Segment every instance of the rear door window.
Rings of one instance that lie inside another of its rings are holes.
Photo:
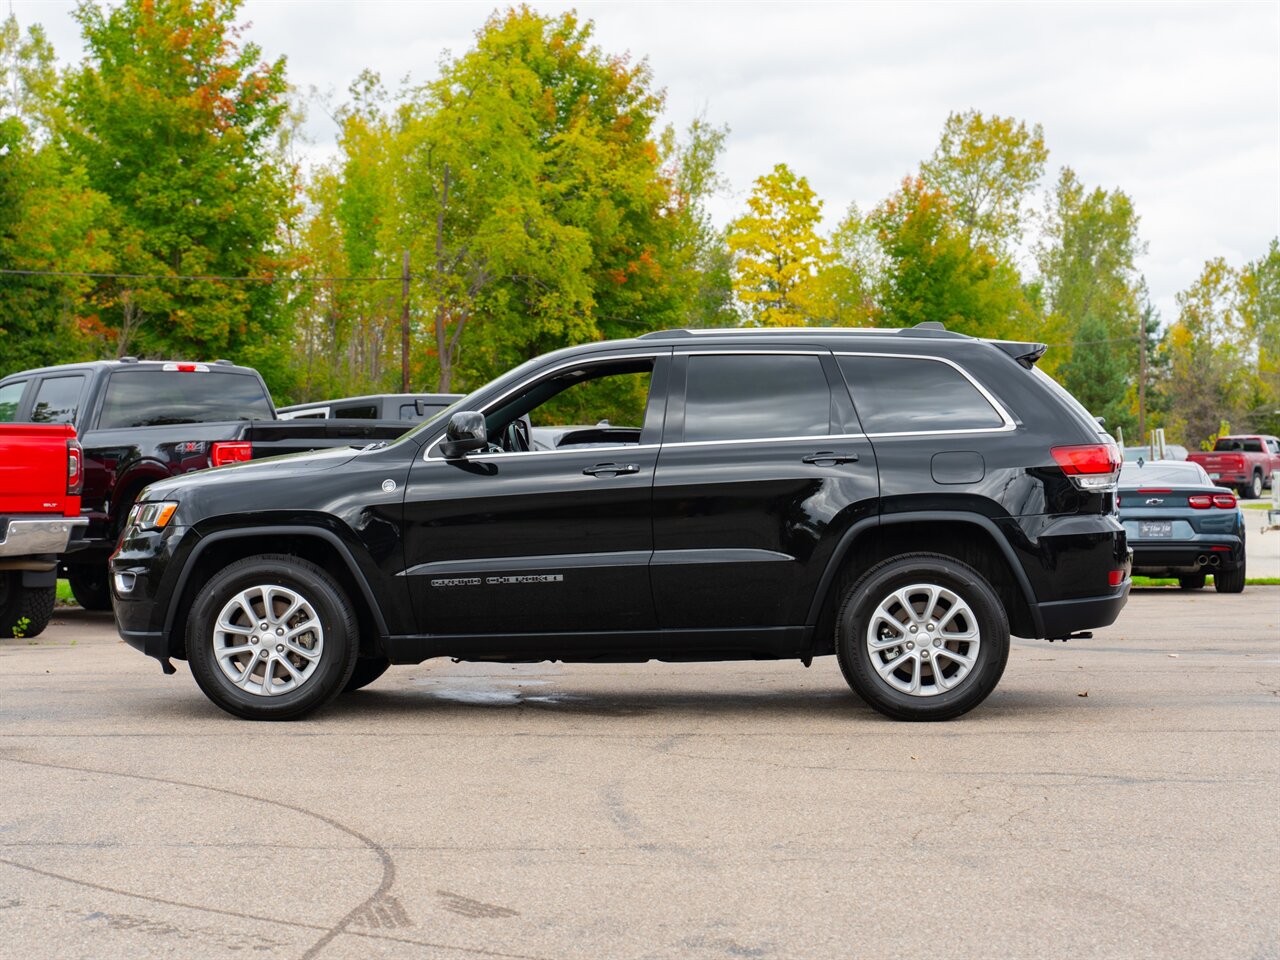
[[[334,417],[345,419],[378,419],[378,408],[376,404],[365,403],[334,407]]]
[[[40,381],[30,417],[31,422],[41,423],[74,424],[86,378],[81,375],[47,378]]]
[[[0,422],[15,422],[18,412],[28,381],[22,380],[0,386]]]
[[[845,355],[836,358],[850,390],[858,416],[868,434],[934,432],[999,429],[1005,420],[970,380],[954,367],[938,360],[919,358]]]
[[[829,434],[831,415],[831,395],[819,356],[798,354],[748,355],[694,355],[689,358],[686,393],[684,436],[686,442],[816,436]]]
[[[109,380],[98,425],[101,430],[172,424],[183,424],[240,420],[273,419],[273,411],[263,384],[250,374],[149,370],[116,370]]]

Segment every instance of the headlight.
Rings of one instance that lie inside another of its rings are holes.
[[[136,503],[130,510],[127,521],[129,526],[135,526],[141,530],[157,530],[166,527],[174,515],[178,506],[178,502],[168,501],[156,501],[154,502]]]

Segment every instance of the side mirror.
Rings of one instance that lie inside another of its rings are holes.
[[[459,411],[452,415],[446,429],[445,439],[440,443],[440,450],[447,459],[459,458],[472,451],[482,449],[488,444],[488,435],[484,414],[472,411]]]

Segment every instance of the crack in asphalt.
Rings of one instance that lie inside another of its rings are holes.
[[[358,831],[326,815],[286,802],[220,787],[175,779],[4,756],[0,760],[22,765],[164,784],[211,792],[279,807],[317,820],[358,840],[378,856],[382,869],[382,877],[377,889],[333,925],[327,926],[244,913],[135,893],[58,874],[5,858],[0,858],[0,863],[58,880],[150,902],[298,928],[323,931],[322,936],[302,955],[301,960],[311,960],[336,938],[343,934],[368,938],[393,940],[405,943],[485,956],[521,960],[538,960],[533,957],[385,934],[377,934],[348,929],[353,920],[371,910],[386,897],[395,879],[395,863],[386,849]]]

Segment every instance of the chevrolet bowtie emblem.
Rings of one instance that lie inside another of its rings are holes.
[[[1146,500],[1146,505],[1152,506],[1159,505],[1163,503],[1163,498],[1150,498]]]

